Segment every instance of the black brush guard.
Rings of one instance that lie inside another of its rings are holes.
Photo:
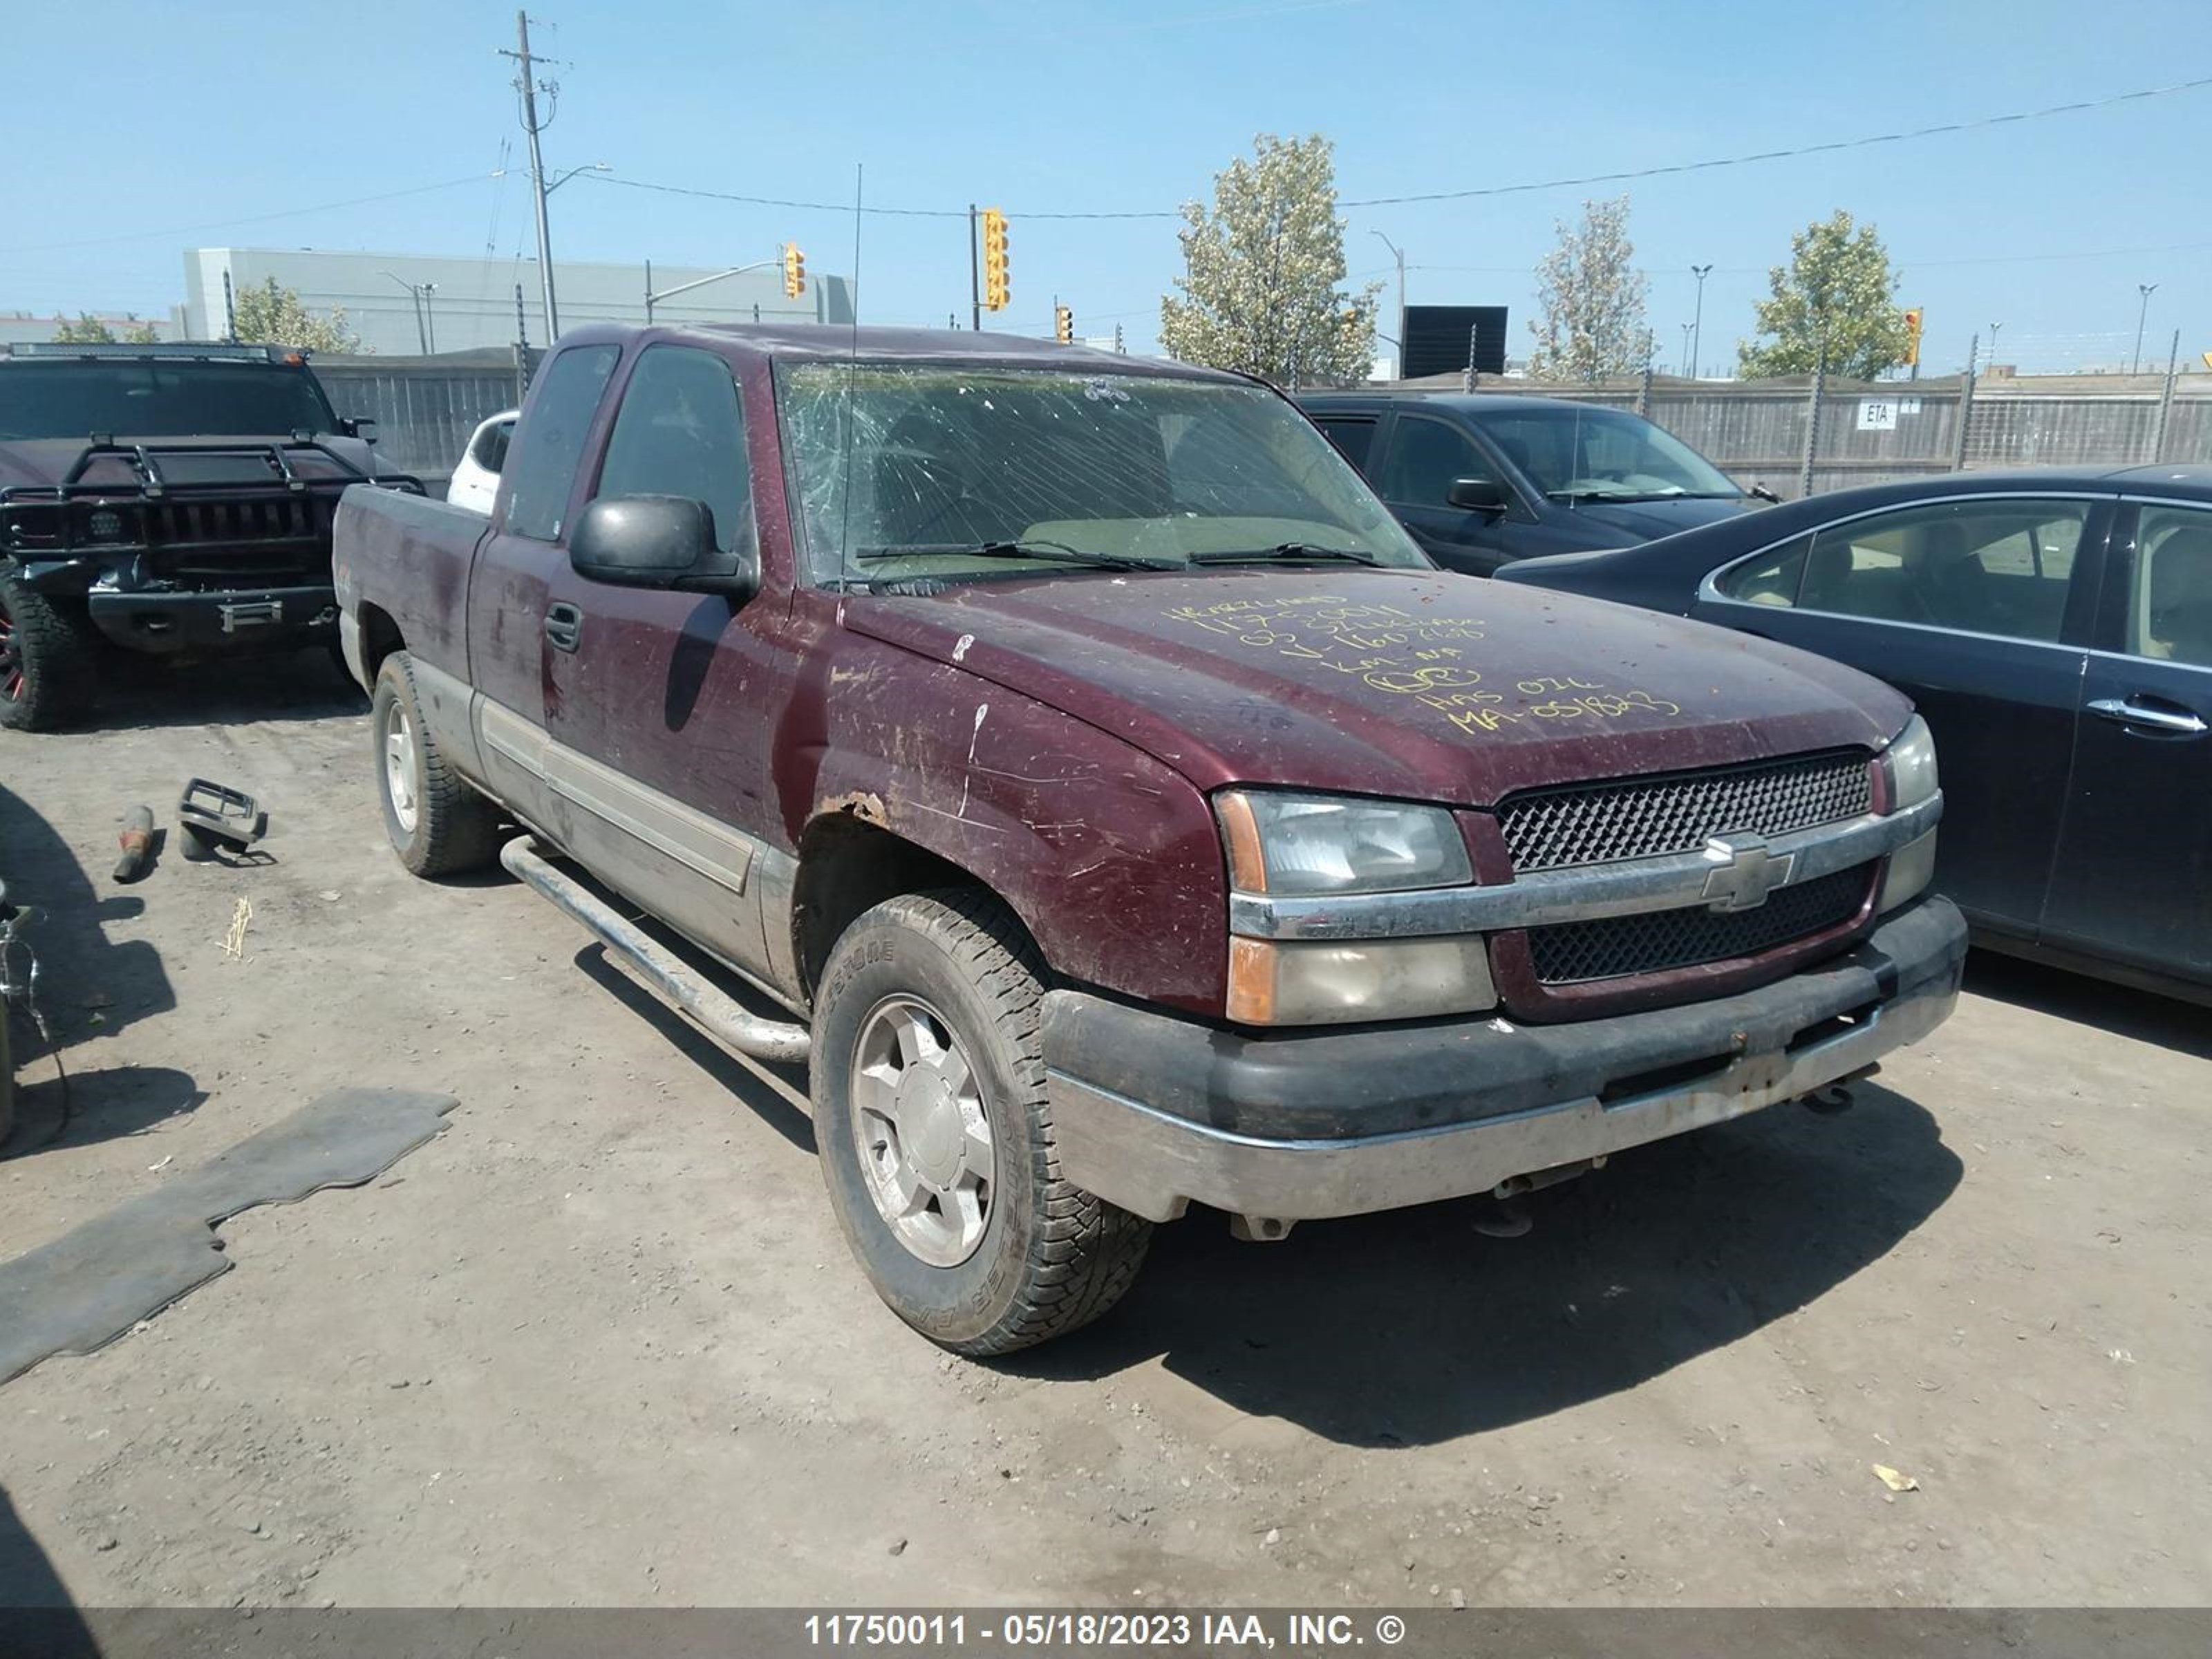
[[[219,441],[124,444],[95,435],[59,484],[0,486],[0,551],[14,557],[30,585],[51,593],[82,595],[99,629],[118,643],[152,652],[223,647],[333,626],[330,537],[337,502],[344,489],[358,483],[423,494],[419,480],[398,474],[373,475],[307,434],[279,443]],[[200,457],[265,465],[269,480],[200,480],[177,477]],[[118,459],[128,465],[137,484],[87,482],[85,475],[103,461]],[[300,471],[310,456],[328,465]]]

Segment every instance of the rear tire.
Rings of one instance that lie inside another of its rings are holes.
[[[100,638],[82,605],[49,597],[27,586],[14,562],[0,558],[0,727],[41,732],[60,729],[83,716],[90,700]]]
[[[422,716],[408,654],[395,651],[385,659],[377,675],[371,714],[377,793],[387,834],[403,865],[416,876],[432,878],[480,869],[495,860],[499,845],[500,816],[495,805],[461,779],[444,757]]]
[[[995,898],[968,889],[896,896],[861,915],[832,948],[816,1006],[811,1079],[814,1122],[829,1196],[854,1255],[889,1308],[924,1335],[954,1352],[975,1357],[1005,1354],[1069,1333],[1107,1312],[1133,1283],[1149,1243],[1152,1224],[1073,1186],[1060,1176],[1039,1036],[1044,966],[1018,922]]]

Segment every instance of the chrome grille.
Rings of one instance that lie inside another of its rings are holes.
[[[1711,836],[1733,832],[1774,836],[1863,814],[1871,809],[1870,766],[1864,754],[1847,751],[1662,777],[1607,781],[1528,793],[1506,800],[1498,816],[1516,873],[1698,851]]]
[[[1536,977],[1548,987],[1645,975],[1756,955],[1797,939],[1821,933],[1853,919],[1866,901],[1872,878],[1871,866],[1861,866],[1776,890],[1765,905],[1747,911],[1716,912],[1701,906],[1531,928],[1527,933]]]

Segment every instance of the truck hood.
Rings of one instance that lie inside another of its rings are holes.
[[[1903,696],[1855,670],[1751,636],[1597,600],[1424,571],[1232,569],[1198,574],[1078,574],[963,584],[928,596],[848,595],[842,625],[948,665],[1120,736],[1206,789],[1236,781],[1486,806],[1514,790],[1574,781],[1718,765],[1845,745],[1877,748],[1898,733],[1911,709]]]
[[[143,444],[157,452],[155,458],[167,482],[180,484],[273,484],[281,489],[281,478],[264,457],[267,446],[291,444],[289,434],[214,438],[143,437],[118,434],[113,441],[123,446]],[[88,438],[13,440],[0,442],[0,485],[55,486],[65,480],[89,446]],[[79,483],[135,493],[143,483],[127,457],[105,454],[94,461]],[[287,457],[295,474],[313,483],[342,483],[350,477],[337,461],[312,449],[295,449]],[[370,447],[360,439],[323,434],[315,441],[348,464],[366,471],[372,470]],[[238,452],[198,455],[159,453],[164,445],[203,444],[237,445]]]

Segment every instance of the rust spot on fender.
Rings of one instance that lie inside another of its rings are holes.
[[[851,816],[878,827],[889,827],[888,815],[879,795],[866,792],[854,792],[844,795],[826,797],[818,803],[817,811],[820,814],[839,813]]]

